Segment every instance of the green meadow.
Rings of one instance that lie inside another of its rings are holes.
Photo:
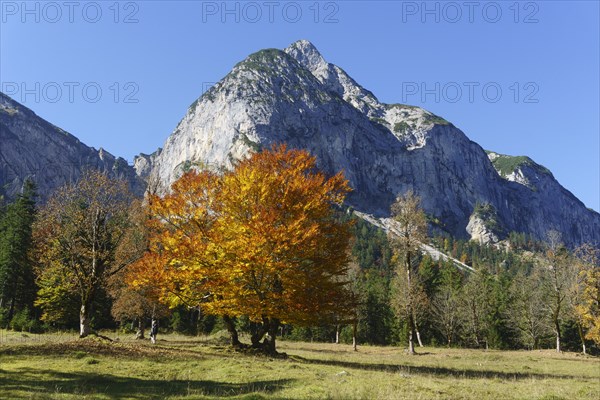
[[[236,352],[226,345],[224,335],[193,337],[174,335],[160,335],[157,344],[133,340],[130,335],[104,333],[110,340],[94,337],[78,340],[74,334],[26,334],[9,331],[0,331],[0,399],[209,399],[218,398],[241,399],[538,399],[600,399],[600,358],[571,353],[557,353],[551,350],[533,351],[506,351],[435,348],[431,347],[418,348],[418,354],[410,356],[400,347],[359,346],[355,353],[349,345],[337,344],[278,341],[278,350],[287,355],[277,358]]]

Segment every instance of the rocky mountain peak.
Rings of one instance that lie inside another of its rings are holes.
[[[306,40],[300,40],[293,43],[283,51],[293,57],[304,67],[308,70],[330,91],[338,95],[362,112],[367,114],[370,118],[382,118],[384,111],[384,107],[371,92],[363,88],[342,69],[335,65],[327,62],[313,44]]]
[[[299,39],[293,43],[284,50],[286,53],[290,53],[290,51],[295,50],[304,54],[307,56],[316,56],[322,58],[322,56],[313,43],[305,39]]]
[[[147,181],[156,183],[158,192],[165,192],[173,181],[189,168],[229,168],[249,153],[285,141],[290,147],[306,149],[317,158],[320,168],[330,174],[342,170],[354,190],[347,200],[356,210],[380,217],[388,217],[390,205],[397,195],[413,189],[422,199],[422,205],[437,229],[459,237],[473,237],[484,242],[500,240],[511,231],[524,232],[540,239],[551,229],[560,230],[569,245],[585,242],[600,242],[600,215],[589,210],[549,175],[539,173],[540,169],[529,163],[518,165],[532,185],[528,186],[512,180],[498,172],[498,164],[453,124],[419,107],[402,104],[384,104],[337,66],[327,62],[315,46],[301,39],[283,50],[265,49],[252,54],[236,65],[230,73],[195,102],[167,140],[162,150],[154,155],[141,157],[136,162],[136,168]],[[487,204],[492,212],[475,212],[478,204]],[[533,183],[531,171],[541,178]]]
[[[298,40],[285,49],[284,52],[295,58],[298,62],[318,77],[322,76],[329,67],[329,63],[325,60],[321,54],[313,44],[306,40]]]
[[[527,156],[512,156],[498,153],[491,151],[487,151],[488,157],[496,170],[501,177],[509,181],[523,185],[535,191],[542,188],[545,183],[555,181],[551,172],[545,167],[537,163]]]
[[[305,149],[317,158],[318,166],[328,174],[343,171],[353,189],[346,202],[358,211],[382,218],[389,216],[390,206],[398,195],[411,189],[418,194],[434,230],[487,242],[497,242],[511,232],[524,232],[542,241],[550,229],[559,231],[567,245],[574,246],[586,242],[598,245],[600,241],[600,214],[589,209],[555,180],[550,171],[527,157],[514,157],[485,151],[451,123],[419,107],[403,104],[384,104],[337,66],[328,62],[310,42],[301,39],[284,50],[266,49],[252,54],[235,66],[232,71],[195,101],[167,139],[162,149],[136,157],[133,167],[103,149],[96,150],[82,143],[74,136],[42,119],[28,109],[0,92],[0,193],[10,198],[18,192],[27,177],[34,177],[43,199],[63,183],[75,181],[85,169],[95,168],[126,179],[139,194],[147,183],[153,192],[164,193],[181,174],[191,168],[220,170],[231,167],[239,160],[274,143],[287,143],[290,147]]]

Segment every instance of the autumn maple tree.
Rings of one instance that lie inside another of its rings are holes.
[[[347,249],[350,236],[349,224],[335,217],[335,205],[341,205],[350,189],[342,173],[327,177],[317,169],[316,159],[305,151],[289,149],[282,145],[253,155],[237,164],[233,170],[220,175],[207,171],[190,171],[173,184],[171,193],[163,197],[153,196],[149,197],[151,240],[150,252],[130,271],[130,283],[135,286],[153,282],[159,287],[161,299],[172,306],[179,304],[200,305],[205,313],[223,316],[232,337],[232,344],[239,344],[231,318],[246,315],[257,327],[251,337],[252,347],[275,353],[275,338],[280,323],[311,324],[335,315],[347,294],[347,281],[342,278],[346,275],[348,260]]]
[[[582,328],[587,328],[585,338],[593,341],[596,345],[600,345],[600,250],[588,244],[580,246],[576,251],[578,260],[578,273],[580,280],[581,287],[579,291],[581,295],[575,305],[575,310],[578,321],[582,321]]]
[[[42,209],[34,227],[35,252],[38,266],[38,284],[40,288],[36,303],[44,312],[43,319],[52,320],[76,299],[79,303],[80,337],[85,337],[91,333],[92,306],[100,292],[106,288],[108,278],[118,273],[142,255],[144,247],[144,238],[139,237],[139,230],[135,228],[132,209],[132,197],[124,181],[110,178],[100,171],[87,171],[77,183],[68,184],[56,191]]]

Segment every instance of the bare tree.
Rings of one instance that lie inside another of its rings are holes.
[[[392,215],[395,225],[393,232],[390,236],[390,241],[397,266],[396,268],[395,287],[392,300],[394,307],[398,313],[408,321],[409,332],[408,337],[408,354],[414,354],[414,340],[416,336],[416,324],[415,317],[420,305],[427,299],[416,278],[417,256],[420,252],[420,245],[427,240],[427,227],[425,214],[420,207],[420,198],[410,191],[403,195],[398,197],[391,208]]]
[[[354,351],[357,351],[357,326],[359,318],[359,309],[364,300],[364,294],[361,290],[360,286],[361,272],[359,264],[355,260],[351,260],[348,265],[346,275],[337,280],[341,283],[345,282],[350,284],[347,285],[346,297],[337,300],[345,305],[337,310],[333,317],[336,329],[335,343],[339,345],[340,339],[340,332],[343,325],[352,324],[352,346]],[[353,259],[349,253],[349,259]]]
[[[559,233],[555,231],[549,231],[547,235],[547,250],[543,262],[543,271],[545,276],[542,281],[549,293],[548,300],[546,306],[548,314],[550,317],[556,340],[556,351],[561,352],[561,341],[562,337],[561,326],[562,321],[567,312],[568,303],[567,300],[569,285],[570,267],[568,252],[561,242]]]
[[[538,349],[541,340],[551,334],[551,328],[547,317],[546,306],[546,294],[544,291],[544,285],[540,284],[543,277],[536,271],[529,276],[521,275],[516,276],[512,283],[510,291],[512,306],[506,310],[506,317],[510,322],[512,326],[516,328],[519,334],[521,342],[526,346],[532,349]]]
[[[491,316],[494,312],[495,306],[493,303],[492,284],[490,280],[494,278],[483,268],[477,270],[469,276],[461,292],[460,301],[461,318],[463,322],[464,329],[473,342],[475,346],[480,347],[484,344],[487,349],[489,345],[489,334],[491,330]]]
[[[443,286],[434,296],[432,302],[432,314],[434,318],[434,323],[440,333],[444,335],[448,347],[451,346],[461,326],[461,319],[459,295],[456,290],[448,286]]]

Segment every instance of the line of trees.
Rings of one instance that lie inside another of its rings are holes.
[[[598,249],[588,245],[581,246],[571,254],[560,241],[560,235],[555,231],[548,232],[546,244],[541,252],[531,255],[532,262],[528,271],[515,272],[505,268],[495,268],[483,259],[473,264],[475,272],[463,274],[451,270],[443,274],[431,267],[431,260],[422,257],[421,262],[416,261],[420,243],[426,242],[426,216],[419,206],[419,198],[410,191],[397,199],[391,210],[395,224],[389,235],[389,242],[394,255],[395,272],[391,280],[391,303],[397,317],[404,323],[408,338],[408,353],[414,354],[414,337],[422,345],[419,326],[429,322],[437,333],[442,334],[448,346],[458,341],[476,347],[515,347],[519,345],[534,349],[553,336],[556,351],[561,351],[565,330],[575,330],[582,353],[587,353],[587,342],[600,343],[598,332],[600,305],[600,288],[598,281],[600,270]],[[464,253],[460,261],[469,261],[469,255]]]
[[[358,342],[382,345],[406,345],[409,351],[417,351],[414,347],[421,344],[504,349],[538,349],[543,348],[600,353],[600,261],[598,248],[586,244],[570,252],[560,242],[560,237],[551,231],[545,243],[537,242],[522,234],[513,233],[503,247],[497,247],[441,236],[430,239],[423,239],[423,214],[413,193],[399,197],[393,212],[396,222],[395,233],[388,237],[380,230],[359,219],[354,227],[352,255],[358,269],[353,284],[361,295],[358,311]],[[475,273],[462,271],[450,262],[436,261],[418,251],[407,235],[431,242],[446,253],[474,267]],[[293,331],[291,336],[296,339],[334,341],[335,331],[331,325]],[[350,327],[345,327],[341,334],[342,340],[350,341]],[[413,252],[408,263],[407,251]]]
[[[137,336],[143,338],[146,317],[161,318],[171,308],[183,306],[201,311],[204,315],[220,317],[231,335],[231,344],[243,348],[238,335],[239,324],[244,323],[251,333],[251,347],[272,354],[276,354],[275,339],[282,324],[310,325],[323,321],[346,322],[352,320],[351,306],[354,296],[349,287],[348,273],[350,222],[335,216],[350,189],[342,174],[327,177],[317,169],[316,160],[305,151],[288,149],[283,145],[253,155],[237,164],[233,170],[222,173],[187,171],[165,196],[149,195],[145,206],[134,200],[124,182],[97,171],[87,171],[80,180],[57,190],[35,216],[31,202],[31,218],[12,221],[13,211],[24,208],[21,197],[3,213],[2,221],[25,231],[23,239],[7,227],[3,232],[7,250],[23,243],[14,253],[2,251],[12,259],[3,264],[1,308],[7,310],[6,321],[14,321],[14,309],[35,308],[47,324],[72,324],[78,308],[79,336],[83,339],[104,322],[99,316],[109,310],[116,321],[138,320]],[[15,285],[26,277],[33,295],[23,301],[23,293],[14,291]]]
[[[150,318],[160,318],[162,327],[193,335],[226,329],[234,346],[243,347],[238,333],[247,332],[252,348],[274,354],[277,334],[289,339],[403,345],[412,353],[424,344],[492,348],[550,348],[598,353],[600,344],[600,261],[597,247],[584,246],[569,252],[552,231],[545,244],[513,232],[504,248],[444,237],[427,238],[427,220],[414,193],[405,194],[392,206],[395,228],[391,236],[361,220],[339,210],[348,188],[341,174],[327,179],[316,167],[315,159],[305,152],[276,147],[241,162],[233,171],[218,174],[207,171],[185,173],[168,196],[149,196],[145,205],[133,199],[124,183],[90,170],[80,181],[62,188],[38,211],[35,206],[35,185],[28,181],[15,201],[0,208],[0,325],[19,330],[37,331],[50,328],[78,328],[82,338],[99,328],[129,327],[141,339]],[[422,255],[418,243],[428,242],[475,268],[474,274],[458,270],[454,265]]]

